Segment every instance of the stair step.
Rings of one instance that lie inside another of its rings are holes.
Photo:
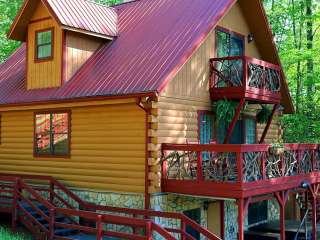
[[[62,229],[55,229],[55,235],[60,236],[67,236],[74,235],[78,233],[78,230],[70,229],[66,229],[60,228]]]

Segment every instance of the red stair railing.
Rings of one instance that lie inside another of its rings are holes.
[[[17,191],[18,199],[23,200],[29,204],[33,210],[42,215],[41,210],[34,205],[30,199],[26,199],[22,193],[22,189],[27,191],[31,195],[32,199],[37,201],[49,209],[49,216],[43,216],[49,223],[47,229],[25,212],[23,213],[40,229],[50,239],[54,239],[54,229],[57,227],[61,228],[78,230],[85,233],[93,233],[97,235],[97,239],[102,239],[101,236],[108,236],[129,239],[153,239],[152,234],[156,233],[165,239],[172,240],[177,239],[171,233],[179,234],[182,239],[195,239],[186,232],[186,226],[188,225],[197,231],[207,239],[214,240],[220,240],[218,237],[181,213],[161,212],[150,210],[143,210],[102,206],[89,203],[84,201],[58,181],[51,177],[43,176],[5,174],[0,174],[0,183],[2,176],[6,176],[2,179],[8,179],[13,182],[18,179],[18,187],[12,186]],[[55,221],[55,214],[60,214],[70,219],[74,219],[74,217],[80,217],[85,220],[92,221],[96,224],[95,228],[84,226],[74,221],[68,224]],[[174,219],[179,220],[181,225],[180,229],[168,228],[164,228],[152,221],[152,217]],[[112,231],[106,231],[108,224],[126,226],[133,229],[132,233],[128,233]],[[79,210],[61,195],[61,193],[69,199],[88,211]],[[22,222],[28,227],[33,234],[37,234],[32,227],[29,222]],[[48,182],[49,187],[44,187],[44,182]],[[46,192],[47,199],[40,195]],[[57,200],[62,207],[55,206]],[[42,185],[34,185],[39,182]],[[144,235],[138,234],[144,231]],[[127,216],[119,216],[120,214]],[[64,239],[68,239],[66,236]]]

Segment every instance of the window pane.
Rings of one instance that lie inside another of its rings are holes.
[[[50,29],[49,31],[41,32],[37,33],[37,42],[38,46],[40,45],[47,44],[51,44],[52,36],[52,32]]]
[[[68,134],[54,134],[54,136],[53,151],[55,155],[64,155],[68,154],[69,150]]]
[[[44,46],[39,46],[38,49],[38,53],[37,51],[38,55],[38,59],[47,58],[52,56],[52,49],[51,45],[42,45]]]
[[[43,154],[49,154],[50,152],[50,114],[39,114],[41,115],[36,115],[36,153]]]
[[[229,39],[229,34],[226,33],[222,31],[218,31],[216,32],[217,50],[217,57],[224,57],[229,56],[229,52],[230,44]]]
[[[35,152],[39,154],[56,155],[65,155],[69,153],[69,122],[68,113],[54,113],[50,114],[36,114],[36,146]]]
[[[249,144],[255,144],[256,142],[256,123],[254,119],[245,119],[245,126],[246,130],[245,128],[246,134],[246,143]]]

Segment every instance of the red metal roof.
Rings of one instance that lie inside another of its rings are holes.
[[[113,8],[97,4],[93,2],[85,0],[46,0],[49,5],[54,13],[55,13],[61,24],[61,25],[73,28],[84,30],[91,32],[113,37],[117,35],[117,22],[118,18],[116,10]]]
[[[111,43],[104,46],[88,61],[72,79],[59,88],[27,91],[25,81],[25,46],[21,47],[8,61],[0,66],[0,104],[6,104],[38,102],[102,96],[117,96],[161,91],[166,84],[176,73],[181,66],[186,62],[188,58],[201,43],[210,31],[236,0],[140,0],[115,7],[118,14],[118,36]]]

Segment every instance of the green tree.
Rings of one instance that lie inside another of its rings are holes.
[[[318,106],[320,99],[320,77],[319,79],[320,68],[320,1],[314,0],[266,0],[264,1],[278,48],[281,60],[286,74],[296,110],[296,114],[285,116],[283,119],[285,131],[285,141],[290,142],[320,142],[320,110]]]
[[[11,24],[13,19],[17,13],[22,3],[22,0],[0,0],[0,13],[1,11],[0,20],[0,62],[2,62],[7,59],[10,54],[20,45],[20,43],[16,41],[12,41],[7,39],[6,35],[9,30]]]

